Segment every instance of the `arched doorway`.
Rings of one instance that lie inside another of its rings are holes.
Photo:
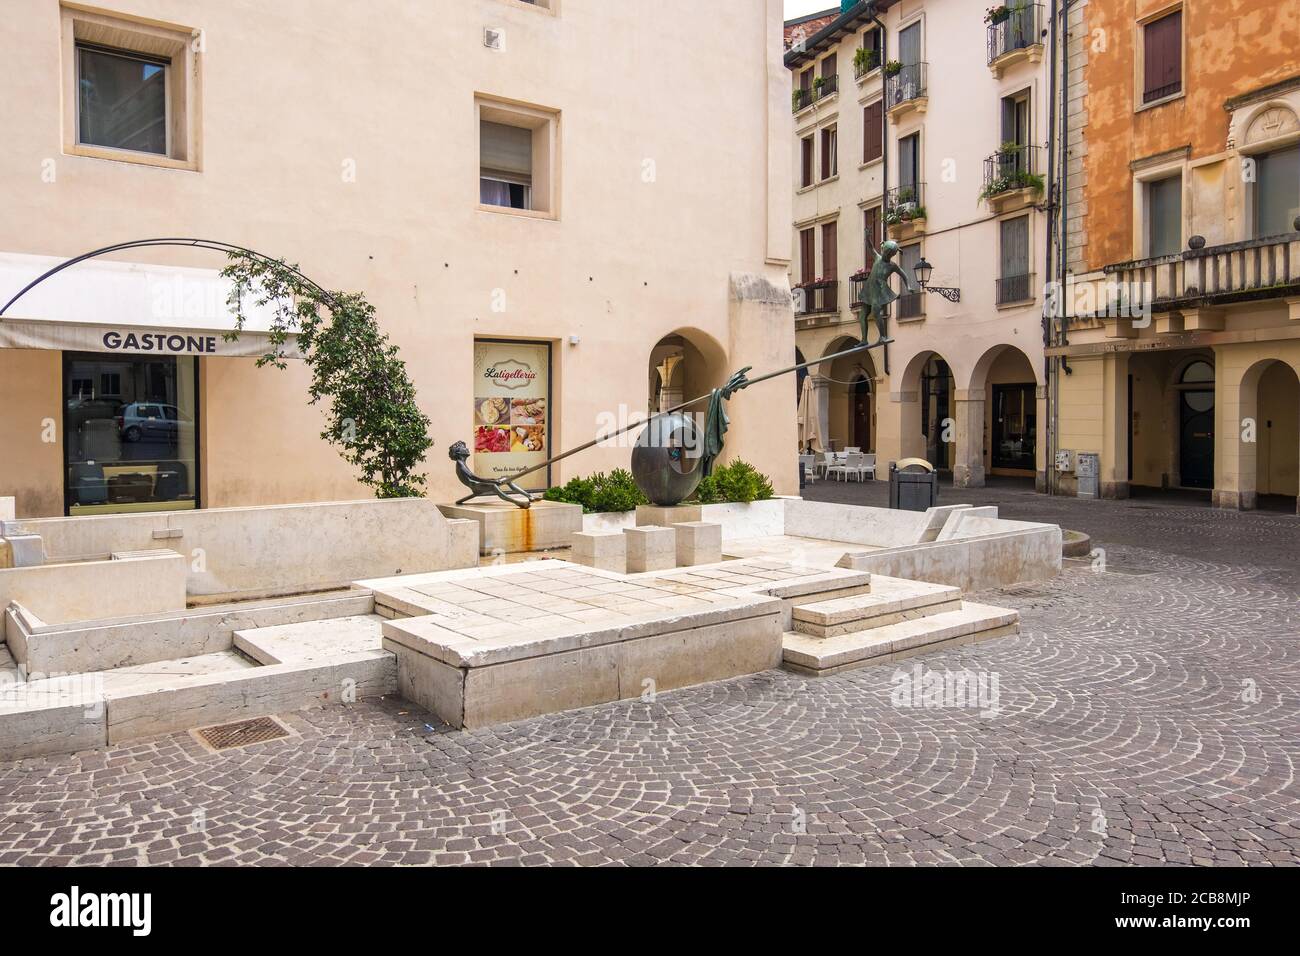
[[[1236,391],[1240,421],[1224,422],[1222,428],[1233,428],[1224,445],[1229,456],[1223,469],[1225,488],[1216,489],[1215,500],[1221,506],[1245,509],[1261,508],[1300,512],[1300,377],[1295,369],[1281,360],[1265,359],[1247,369]]]
[[[832,449],[841,450],[852,447],[868,452],[875,452],[876,424],[876,369],[870,353],[863,352],[853,355],[845,356],[820,366],[819,385],[826,391],[828,410],[827,421],[828,441]],[[823,354],[830,355],[853,348],[860,343],[856,338],[842,337],[829,344]]]
[[[1207,360],[1197,359],[1185,365],[1176,388],[1178,395],[1177,409],[1179,460],[1179,483],[1182,487],[1210,489],[1214,487],[1215,385],[1215,372],[1213,364]]]
[[[920,383],[921,423],[925,449],[925,458],[939,470],[951,471],[954,463],[955,447],[955,418],[954,401],[956,392],[950,367],[945,359],[932,352],[921,370]]]
[[[1039,420],[1038,379],[1034,367],[1025,353],[1014,345],[1004,344],[988,349],[976,364],[972,376],[968,401],[983,401],[983,415],[974,415],[972,425],[977,427],[982,419],[978,437],[980,444],[978,465],[990,475],[1035,479],[1038,466]]]

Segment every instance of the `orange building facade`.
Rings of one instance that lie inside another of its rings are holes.
[[[1200,490],[1225,508],[1295,507],[1300,459],[1300,52],[1300,0],[1081,0],[1069,7],[1055,65],[1061,80],[1060,125],[1062,211],[1054,238],[1059,257],[1049,338],[1052,484],[1060,493],[1120,497],[1148,489]]]

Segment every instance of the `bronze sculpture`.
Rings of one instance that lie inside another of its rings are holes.
[[[899,294],[894,292],[889,284],[890,274],[900,275],[906,289],[913,294],[920,291],[912,277],[892,261],[899,249],[898,243],[893,240],[886,240],[875,255],[875,260],[868,276],[858,305],[862,310],[859,316],[860,326],[860,340],[864,345],[868,340],[868,314],[874,315],[878,333],[878,341],[873,345],[884,345],[893,341],[888,335],[889,304],[899,298]]]
[[[456,505],[462,505],[479,496],[495,496],[522,509],[528,509],[533,499],[529,493],[515,485],[512,478],[492,479],[485,479],[473,473],[465,463],[471,454],[464,441],[458,441],[449,448],[449,457],[456,462],[456,471],[458,479],[470,490],[470,494],[455,502]],[[502,487],[519,496],[522,500],[511,497]]]

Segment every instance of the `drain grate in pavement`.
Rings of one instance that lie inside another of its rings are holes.
[[[192,732],[211,750],[221,751],[279,739],[290,736],[292,731],[272,717],[260,717],[242,721],[198,729]]]

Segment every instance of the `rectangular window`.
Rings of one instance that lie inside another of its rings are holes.
[[[116,355],[64,352],[64,439],[66,474],[65,497],[68,515],[84,515],[196,509],[198,505],[198,359],[186,357],[125,357]],[[102,388],[97,395],[92,388],[97,380]]]
[[[825,82],[824,88],[827,93],[835,91],[832,89],[826,89],[826,84],[834,83],[837,78],[837,54],[831,54],[822,60],[820,65],[821,77]]]
[[[199,126],[203,30],[186,26],[124,18],[68,4],[59,6],[60,22],[63,150],[66,154],[170,168],[199,169]]]
[[[813,229],[805,229],[800,231],[800,260],[802,281],[807,282],[813,281],[816,277],[815,254],[815,233]]]
[[[1182,245],[1182,184],[1181,175],[1146,183],[1147,203],[1146,215],[1147,223],[1147,255],[1151,257],[1170,255],[1180,252]]]
[[[915,187],[919,180],[919,132],[898,140],[899,164],[898,179],[900,187]]]
[[[482,120],[480,124],[480,155],[481,161],[480,200],[483,204],[522,209],[531,209],[533,135],[532,130]]]
[[[878,101],[864,107],[864,151],[863,162],[871,162],[882,158],[884,149],[884,101]]]
[[[838,276],[837,259],[838,255],[837,244],[837,222],[830,222],[822,225],[822,269],[821,278],[827,281],[837,280]]]
[[[1032,298],[1031,281],[1029,265],[1029,216],[1023,216],[1003,221],[999,225],[1000,260],[997,286],[996,304],[1000,305],[1009,303],[1026,301]]]
[[[923,314],[923,299],[924,293],[919,292],[915,293],[908,292],[900,282],[897,317],[901,320],[920,318]],[[900,248],[898,256],[898,265],[908,276],[915,276],[915,268],[921,257],[921,243],[916,243]]]
[[[837,128],[833,126],[821,131],[821,176],[822,180],[830,178],[838,174],[837,157]]]
[[[551,445],[551,346],[548,342],[477,339],[474,344],[474,452],[472,468],[476,474],[489,479],[501,478],[546,461]],[[520,486],[529,491],[545,490],[551,482],[548,468],[522,479]]]
[[[1256,237],[1274,236],[1296,231],[1295,220],[1300,214],[1300,144],[1256,157],[1256,180],[1254,190],[1254,232]]]
[[[864,267],[869,268],[874,262],[874,252],[878,250],[882,241],[881,230],[881,211],[879,205],[864,210]]]
[[[1143,103],[1151,103],[1180,93],[1182,89],[1182,11],[1180,10],[1145,25],[1143,29]]]
[[[163,155],[168,155],[167,83],[170,61],[124,52],[77,45],[78,81],[78,142],[82,144]]]
[[[814,153],[814,137],[808,136],[801,139],[801,187],[807,187],[813,185]]]
[[[514,210],[547,214],[556,218],[558,211],[559,113],[541,108],[482,99],[477,100],[480,137],[480,164],[479,203],[482,208]]]

